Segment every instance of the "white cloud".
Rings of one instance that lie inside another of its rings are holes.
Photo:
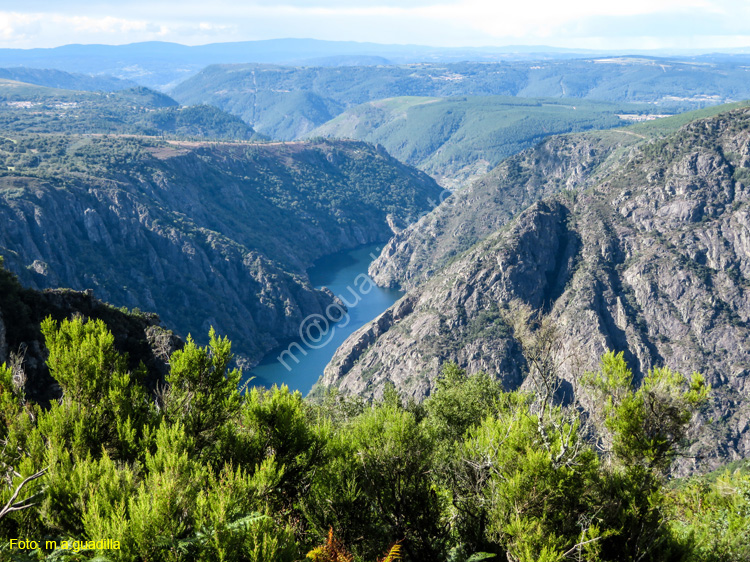
[[[0,11],[0,47],[51,46],[72,43],[123,43],[151,40],[166,40],[189,44],[289,37],[312,37],[320,39],[432,44],[436,46],[526,44],[549,44],[554,46],[612,48],[649,44],[680,47],[691,40],[701,44],[708,40],[734,44],[750,33],[750,6],[746,0],[630,0],[615,2],[600,0],[283,0],[252,0],[248,4],[232,0],[192,0],[172,1],[135,0],[116,4],[114,0],[53,2],[49,0],[27,0],[29,13]],[[618,29],[619,18],[631,23]]]
[[[60,36],[61,32],[69,38],[69,42],[76,42],[76,38],[105,37],[114,38],[131,34],[154,34],[158,35],[168,33],[167,29],[145,20],[133,20],[109,16],[101,17],[64,15],[63,14],[0,12],[0,40],[8,46],[29,47],[28,43],[34,40],[38,41],[47,35],[53,35]]]
[[[8,44],[18,41],[24,41],[29,39],[40,32],[40,20],[36,15],[32,14],[12,13],[0,12],[0,40]]]
[[[86,34],[126,35],[133,33],[146,33],[160,35],[167,35],[170,31],[168,27],[143,20],[132,20],[110,16],[102,17],[80,16],[66,16],[56,15],[51,18],[52,22],[58,25],[70,25],[75,33]]]
[[[163,23],[141,19],[110,16],[92,16],[70,15],[59,13],[32,13],[0,12],[0,47],[17,47],[21,48],[54,46],[73,43],[95,43],[118,44],[138,41],[157,40],[178,40],[182,38],[207,39],[228,31],[236,30],[236,26],[211,22],[169,22]]]
[[[328,17],[360,19],[376,17],[381,18],[408,19],[422,25],[439,22],[476,29],[492,37],[503,38],[521,38],[528,37],[547,38],[554,37],[556,32],[571,22],[585,18],[600,17],[617,17],[676,12],[692,12],[719,13],[721,8],[708,0],[629,0],[625,2],[609,2],[598,0],[531,0],[504,2],[493,0],[463,0],[458,2],[399,7],[383,4],[352,5],[344,6],[331,5],[303,6],[287,4],[246,6],[240,10],[268,17],[275,15],[279,17]]]
[[[467,0],[460,4],[445,10],[445,17],[462,21],[494,37],[509,37],[522,38],[528,36],[543,38],[553,38],[557,31],[571,22],[586,18],[599,17],[616,17],[655,14],[661,12],[692,10],[712,10],[710,3],[705,0],[630,0],[623,2],[609,2],[597,0],[579,0],[566,2],[545,0],[525,0],[521,2],[496,3],[489,0]]]

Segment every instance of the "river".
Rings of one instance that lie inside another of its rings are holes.
[[[330,309],[328,315],[309,319],[302,328],[302,334],[308,336],[286,344],[268,353],[264,358],[248,375],[254,377],[250,385],[268,386],[286,384],[292,390],[297,390],[306,395],[318,379],[337,348],[355,331],[383,312],[402,296],[404,292],[378,287],[366,277],[369,265],[381,249],[379,245],[369,245],[331,255],[318,259],[308,272],[312,284],[317,288],[326,287],[348,304],[348,313],[342,319],[338,309]],[[339,322],[330,323],[328,317]],[[312,326],[318,320],[317,326]]]

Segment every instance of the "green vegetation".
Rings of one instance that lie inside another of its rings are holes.
[[[698,119],[703,119],[716,116],[721,113],[746,107],[750,104],[747,100],[733,103],[724,104],[687,112],[661,119],[631,125],[627,130],[651,137],[663,136],[671,134],[675,132],[681,127],[689,123]]]
[[[599,371],[586,376],[586,388],[598,406],[588,418],[574,406],[555,406],[544,393],[507,392],[487,374],[468,375],[455,365],[446,365],[435,394],[422,404],[403,404],[393,387],[387,387],[381,400],[370,405],[331,392],[314,404],[283,388],[238,390],[239,372],[229,368],[232,357],[229,341],[211,332],[206,348],[191,341],[170,356],[170,372],[155,393],[144,386],[145,366],[128,369],[129,359],[119,351],[105,323],[78,317],[58,322],[48,319],[42,323],[50,371],[60,386],[62,397],[44,408],[27,399],[9,367],[0,367],[0,464],[5,482],[0,500],[7,507],[0,515],[0,558],[17,560],[238,561],[296,561],[306,556],[316,562],[389,560],[426,561],[474,561],[491,558],[525,562],[577,560],[719,561],[747,556],[749,515],[748,472],[727,473],[712,479],[693,478],[677,488],[668,484],[670,462],[684,450],[690,417],[706,402],[709,391],[698,374],[690,380],[668,369],[654,369],[636,390],[622,354],[606,353]],[[10,538],[39,540],[36,550],[11,550]],[[78,550],[61,546],[83,540]]]
[[[622,103],[618,104],[577,99],[543,99],[495,96],[491,97],[476,96],[465,98],[400,97],[371,102],[352,108],[309,133],[307,137],[353,138],[383,145],[393,156],[428,173],[446,186],[453,187],[482,175],[506,158],[536,143],[544,137],[556,134],[622,126],[629,123],[622,115],[636,118],[663,111],[652,106]]]
[[[178,103],[167,95],[141,87],[111,92],[87,92],[59,89],[0,79],[0,128],[5,132],[140,135],[187,139],[259,140],[265,139],[240,119],[211,106],[202,105],[180,108]]]
[[[164,353],[168,372],[158,372],[141,350],[147,316],[113,309],[76,315],[50,304],[64,297],[22,289],[14,277],[0,267],[0,327],[11,354],[0,375],[0,559],[167,561],[370,561],[386,555],[386,560],[469,562],[493,558],[510,562],[615,561],[720,562],[750,557],[750,476],[742,469],[676,482],[670,471],[689,446],[691,423],[711,398],[702,375],[685,376],[666,367],[650,369],[636,388],[623,354],[605,353],[598,371],[584,375],[571,405],[556,400],[553,319],[511,323],[499,306],[488,306],[469,318],[464,304],[442,317],[434,346],[454,355],[476,341],[514,338],[526,363],[527,390],[506,391],[496,379],[507,373],[469,373],[447,363],[434,393],[422,403],[404,402],[391,385],[371,405],[331,392],[310,403],[286,388],[240,388],[229,340],[210,329],[205,346],[188,337],[184,347]],[[202,136],[251,134],[245,125],[208,105],[179,110],[166,96],[141,89],[115,94],[69,94],[10,83],[6,97],[6,134],[0,142],[0,245],[19,274],[43,286],[56,274],[67,285],[89,283],[124,304],[158,304],[171,325],[203,335],[216,322],[256,357],[299,328],[297,320],[331,302],[304,280],[303,267],[320,254],[388,236],[387,217],[405,223],[427,209],[440,192],[433,182],[365,143],[333,141],[261,145],[245,143],[165,143],[152,139],[21,133],[95,129],[120,134]],[[366,106],[359,122],[340,120],[356,134],[378,121],[410,158],[435,161],[435,166],[464,166],[450,145],[474,146],[476,159],[498,121],[505,128],[493,150],[515,150],[540,130],[572,126],[557,112],[580,111],[591,119],[580,127],[615,119],[612,106],[585,102],[573,109],[556,100],[407,98]],[[277,96],[266,112],[284,134],[293,134],[346,104],[305,91],[279,96],[255,89],[253,103]],[[545,175],[565,186],[566,168],[543,160],[543,150],[506,162],[495,174],[519,190],[501,194],[505,202],[543,195]],[[679,120],[555,141],[545,146],[586,155],[583,168],[600,166],[608,135],[659,137]],[[618,179],[635,187],[648,184],[645,160],[695,154],[695,144],[659,141],[649,144]],[[49,397],[50,380],[26,380],[19,343],[32,344],[60,391]],[[440,74],[427,65],[409,70],[429,83],[479,83],[486,75]],[[473,241],[478,233],[461,231],[441,255],[444,264]],[[541,90],[508,65],[506,83],[527,94]],[[551,212],[550,238],[565,238],[564,213]],[[41,548],[20,552],[11,539],[39,540]],[[680,266],[712,281],[707,265]],[[487,203],[473,221],[502,213]],[[339,88],[351,75],[325,75]],[[362,371],[365,379],[381,371],[383,362]],[[725,158],[740,162],[739,148],[732,145]],[[572,94],[589,95],[584,78]],[[544,250],[538,238],[529,237],[531,250]],[[685,129],[677,141],[687,141],[697,131]],[[270,80],[252,71],[252,84]],[[306,105],[303,117],[286,109]],[[732,170],[732,178],[744,181],[746,173]],[[79,293],[67,296],[95,306]],[[525,273],[518,286],[536,281]],[[540,66],[546,81],[557,77]]]
[[[50,317],[60,321],[76,313],[84,314],[90,318],[104,322],[116,336],[115,343],[119,349],[125,351],[130,359],[126,369],[136,371],[142,362],[147,366],[149,373],[146,383],[151,387],[156,383],[162,360],[156,357],[149,341],[159,337],[170,345],[177,339],[159,325],[159,317],[154,314],[117,308],[92,298],[89,294],[63,289],[50,290],[42,292],[23,287],[14,275],[2,266],[4,259],[0,256],[0,335],[0,361],[4,350],[8,355],[8,362],[17,378],[16,383],[24,387],[28,398],[36,402],[47,403],[54,395],[53,381],[43,367],[45,358],[40,354],[45,347],[45,340],[40,325],[44,319]],[[8,349],[1,349],[4,343]]]
[[[255,64],[211,65],[173,88],[171,94],[183,104],[209,103],[242,118],[260,132],[274,138],[289,140],[302,136],[349,108],[377,100],[406,96],[446,97],[467,96],[516,96],[526,98],[572,98],[616,102],[650,103],[658,113],[672,113],[749,98],[750,94],[744,68],[739,64],[718,58],[697,63],[692,61],[630,57],[608,59],[487,62],[425,63],[396,66],[296,67]]]

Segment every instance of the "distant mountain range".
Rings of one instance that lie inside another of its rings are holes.
[[[512,61],[554,60],[635,54],[644,56],[697,57],[704,62],[745,59],[738,50],[721,54],[703,55],[695,51],[647,51],[613,52],[557,48],[546,46],[518,46],[463,48],[446,48],[417,45],[390,45],[370,43],[291,38],[255,41],[220,43],[192,46],[163,42],[146,42],[123,45],[80,45],[74,44],[53,48],[17,49],[0,49],[0,66],[47,68],[94,75],[109,75],[159,89],[167,89],[195,74],[207,65],[221,63],[259,63],[316,66],[403,64],[419,62]]]
[[[537,61],[434,63],[382,66],[336,67],[296,67],[252,64],[238,65],[212,65],[172,89],[169,94],[182,103],[213,105],[242,118],[259,132],[278,139],[299,138],[354,106],[387,98],[407,96],[448,97],[467,96],[509,96],[551,98],[567,98],[650,104],[662,111],[673,112],[750,98],[750,84],[745,66],[719,57],[700,61],[635,57]],[[750,66],[750,56],[744,61]]]
[[[545,47],[469,48],[454,49],[412,45],[385,45],[381,44],[307,39],[276,39],[270,40],[223,43],[194,46],[163,42],[146,42],[123,45],[69,45],[53,48],[19,49],[0,49],[0,66],[20,66],[36,68],[51,68],[72,72],[100,75],[110,75],[151,87],[166,89],[196,73],[207,65],[219,63],[266,63],[317,66],[349,66],[365,64],[394,64],[428,61],[497,60],[537,58],[564,58],[581,56],[583,52]]]

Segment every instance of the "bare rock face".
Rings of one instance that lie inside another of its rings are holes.
[[[565,363],[562,375],[575,386],[579,374],[597,368],[600,356],[607,350],[624,351],[638,382],[651,367],[666,365],[687,375],[699,370],[713,387],[711,406],[695,427],[705,429],[695,452],[705,456],[705,466],[750,454],[750,281],[750,111],[740,110],[690,124],[664,140],[644,143],[624,160],[611,165],[586,189],[554,196],[536,204],[456,258],[406,294],[393,308],[349,338],[330,362],[320,383],[367,396],[379,396],[385,383],[392,380],[403,395],[421,399],[431,393],[443,362],[454,361],[472,371],[483,370],[497,375],[509,389],[520,386],[527,366],[508,321],[509,303],[519,301],[552,316],[559,328],[566,354],[575,359]]]
[[[296,335],[305,316],[323,312],[334,297],[312,287],[304,271],[318,257],[360,245],[388,240],[394,227],[410,217],[430,209],[441,190],[433,180],[367,144],[349,141],[271,145],[216,144],[178,147],[114,139],[82,140],[86,150],[77,156],[75,171],[66,166],[44,168],[46,161],[55,162],[56,155],[43,153],[46,145],[39,144],[40,168],[5,174],[0,180],[0,255],[25,286],[40,289],[63,286],[77,290],[94,289],[98,298],[119,306],[156,311],[169,328],[204,342],[211,327],[232,340],[235,349],[250,365],[279,343]],[[66,137],[58,142],[75,144],[78,140]]]
[[[465,190],[458,191],[449,196],[444,192],[440,205],[404,230],[397,232],[370,267],[369,274],[381,286],[411,289],[430,278],[437,270],[453,258],[489,235],[534,202],[564,189],[580,189],[595,182],[605,162],[616,159],[612,156],[618,148],[635,144],[639,138],[616,131],[590,133],[552,137],[535,147],[510,158]]]

